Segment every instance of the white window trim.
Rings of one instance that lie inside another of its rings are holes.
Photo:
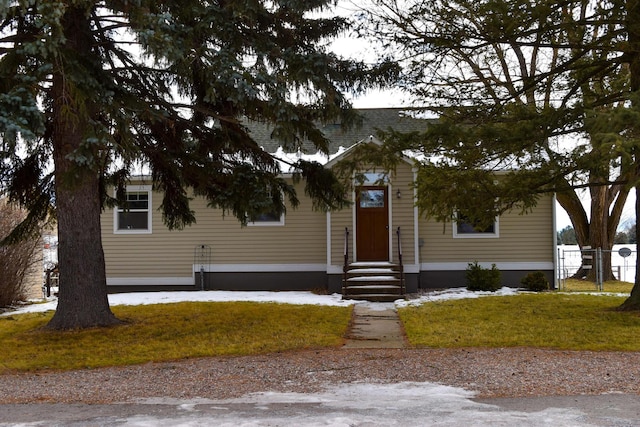
[[[114,209],[114,221],[113,219],[114,234],[152,234],[152,208],[153,204],[152,195],[152,185],[130,185],[126,187],[126,193],[133,192],[148,192],[148,212],[147,210],[148,217],[147,221],[148,227],[147,229],[118,229],[118,213],[122,211],[120,209],[117,205]],[[115,189],[114,191],[114,197],[115,195]]]
[[[284,226],[285,224],[285,215],[283,212],[280,217],[279,221],[261,221],[249,222],[248,221],[247,226],[258,227],[265,227],[280,226]]]
[[[494,222],[494,232],[492,233],[487,232],[467,233],[458,233],[457,220],[452,222],[453,234],[453,238],[462,239],[488,239],[499,238],[499,217],[495,217]],[[456,212],[456,218],[458,213]]]

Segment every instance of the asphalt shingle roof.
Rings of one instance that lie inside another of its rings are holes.
[[[344,130],[339,123],[327,124],[321,126],[322,133],[331,141],[329,148],[329,154],[334,154],[342,147],[347,148],[371,135],[375,136],[378,130],[386,130],[390,128],[402,132],[423,131],[429,123],[436,120],[416,117],[408,108],[382,108],[378,109],[359,109],[355,110],[363,117],[361,126]],[[266,152],[276,152],[281,142],[271,137],[271,128],[265,124],[253,122],[247,124],[252,136]],[[311,142],[305,141],[303,145],[303,152],[310,154],[317,151]]]

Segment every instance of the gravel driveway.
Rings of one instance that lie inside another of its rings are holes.
[[[45,372],[8,374],[0,375],[0,403],[98,403],[131,402],[154,397],[185,399],[199,398],[222,399],[238,397],[253,392],[317,392],[332,384],[368,382],[372,383],[429,382],[458,387],[477,392],[478,398],[544,396],[619,393],[640,394],[640,352],[582,352],[521,348],[473,349],[330,349],[298,351],[254,356],[206,358],[111,368],[90,369],[66,372]]]

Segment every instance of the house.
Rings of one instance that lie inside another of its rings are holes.
[[[134,180],[127,188],[130,209],[126,220],[122,209],[107,209],[101,219],[109,292],[136,290],[214,289],[229,290],[296,290],[327,289],[331,292],[345,291],[345,278],[374,286],[385,287],[384,276],[398,265],[401,257],[401,271],[390,274],[398,279],[399,293],[416,293],[419,289],[465,286],[465,269],[474,261],[489,267],[494,263],[501,271],[504,285],[518,286],[522,277],[533,271],[543,271],[553,284],[555,261],[555,205],[553,196],[544,197],[530,214],[524,215],[514,212],[501,215],[490,228],[480,231],[466,228],[464,223],[439,223],[420,217],[414,203],[414,170],[411,160],[402,162],[381,186],[378,170],[363,171],[368,181],[353,190],[351,208],[327,213],[314,211],[310,200],[304,200],[304,191],[298,187],[301,202],[297,210],[289,209],[282,217],[266,216],[244,227],[232,216],[223,216],[221,211],[208,208],[204,199],[195,198],[191,203],[198,223],[179,231],[170,231],[164,226],[159,211],[160,197],[151,190],[151,182],[143,177]],[[424,129],[427,120],[403,114],[401,109],[363,109],[364,122],[361,128],[344,133],[337,126],[327,125],[323,130],[331,140],[331,157],[325,165],[330,168],[341,158],[349,155],[349,147],[356,144],[376,143],[375,130],[391,127],[405,131]],[[274,153],[278,148],[277,144],[264,136],[264,149]],[[360,274],[345,271],[345,259],[361,269]],[[259,126],[254,132],[258,139],[267,132]]]

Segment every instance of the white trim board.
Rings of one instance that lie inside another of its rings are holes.
[[[107,286],[193,286],[195,282],[193,276],[189,277],[113,277],[111,278],[107,277]]]
[[[495,262],[496,267],[501,270],[507,271],[512,270],[554,270],[554,263],[551,261],[547,262]],[[424,263],[420,264],[421,271],[461,271],[466,270],[469,264],[468,262],[444,262],[440,263]],[[494,263],[490,262],[478,262],[479,265],[485,268],[491,268]]]
[[[327,264],[319,264],[309,263],[307,264],[207,264],[203,265],[199,264],[193,264],[193,273],[199,273],[201,267],[204,267],[204,271],[210,273],[214,272],[221,273],[225,272],[232,273],[255,272],[327,272]]]

